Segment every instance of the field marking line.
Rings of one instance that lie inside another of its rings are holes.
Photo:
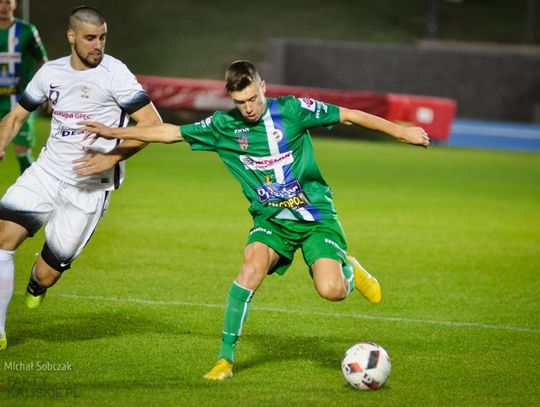
[[[273,312],[289,314],[320,316],[325,317],[352,318],[379,321],[401,322],[408,323],[436,325],[464,328],[503,330],[514,332],[519,332],[540,333],[540,329],[505,325],[486,324],[480,323],[433,320],[398,317],[388,317],[349,313],[342,313],[318,311],[308,311],[300,309],[290,309],[273,307],[257,306],[252,306],[252,310]],[[185,301],[172,301],[150,300],[128,297],[85,296],[72,294],[57,294],[58,297],[70,299],[132,303],[149,305],[168,306],[172,305],[177,306],[181,306],[207,308],[224,308],[224,304],[216,304],[200,303]]]

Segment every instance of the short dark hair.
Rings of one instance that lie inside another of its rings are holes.
[[[82,6],[75,7],[72,11],[69,18],[69,28],[74,29],[78,27],[81,23],[87,23],[91,24],[95,26],[103,26],[106,22],[105,18],[101,12],[101,11],[96,8],[90,6],[80,5]]]
[[[225,79],[226,83],[225,87],[228,92],[241,91],[255,81],[260,80],[260,76],[255,67],[252,63],[246,60],[237,60],[230,64],[226,70]]]

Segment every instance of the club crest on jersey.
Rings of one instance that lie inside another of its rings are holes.
[[[238,143],[241,149],[243,150],[247,150],[249,145],[248,138],[248,136],[246,135],[240,135],[238,138]]]
[[[19,45],[19,38],[16,36],[12,36],[14,37],[10,37],[9,41],[10,45],[11,48],[14,49]]]
[[[283,132],[278,129],[274,129],[272,132],[272,136],[275,142],[279,143],[280,142],[283,140]]]
[[[48,98],[52,105],[56,105],[60,96],[60,92],[51,86],[49,90],[49,93]]]
[[[90,97],[90,91],[91,89],[88,83],[83,82],[81,85],[81,97],[87,99]]]

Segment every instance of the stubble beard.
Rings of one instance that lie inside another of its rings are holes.
[[[103,58],[103,53],[101,53],[99,58],[95,61],[88,58],[88,56],[83,56],[79,51],[76,44],[75,43],[74,48],[75,52],[82,63],[86,66],[90,68],[94,68],[98,66],[101,62]]]

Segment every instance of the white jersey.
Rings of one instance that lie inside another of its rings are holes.
[[[77,123],[86,120],[97,121],[108,126],[123,127],[127,125],[130,114],[135,112],[150,102],[147,94],[124,63],[106,54],[98,67],[84,70],[76,70],[72,68],[69,56],[61,58],[45,63],[38,71],[28,85],[20,102],[25,109],[30,110],[49,99],[53,108],[50,135],[37,160],[37,164],[50,174],[67,183],[81,188],[109,190],[118,188],[123,180],[125,165],[123,161],[111,169],[99,174],[90,176],[80,176],[75,173],[72,161],[83,156],[85,147],[102,152],[109,152],[117,146],[119,141],[100,138],[93,145],[89,146],[89,140],[83,142],[83,136],[79,129],[83,126]]]

